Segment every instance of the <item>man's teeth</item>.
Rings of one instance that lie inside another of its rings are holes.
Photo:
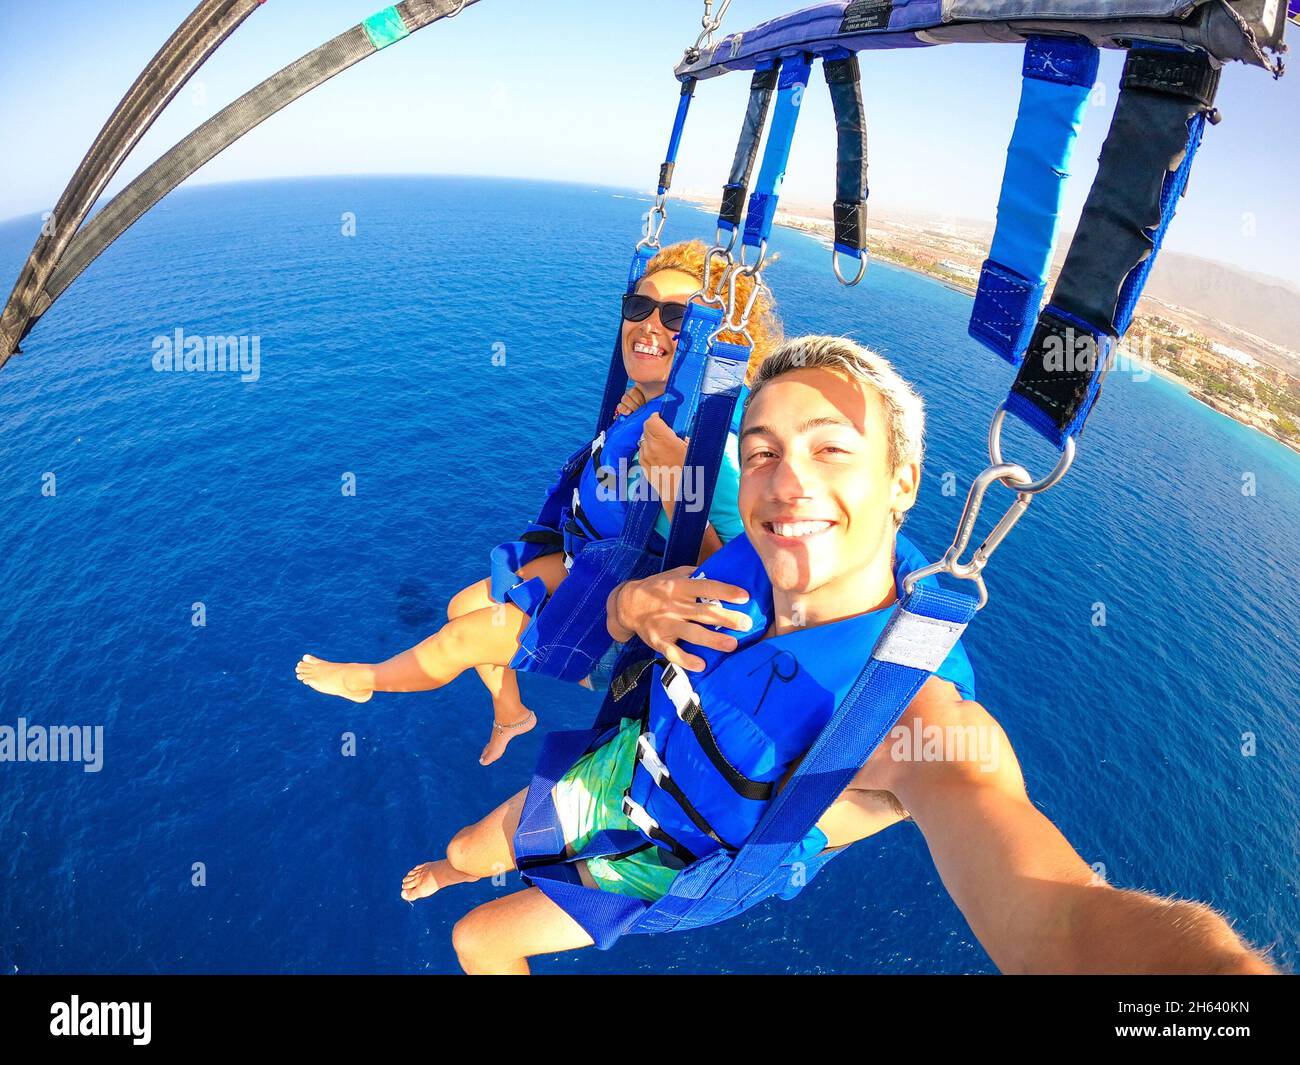
[[[800,522],[787,523],[773,522],[770,527],[777,536],[800,538],[814,536],[824,532],[830,527],[831,523],[826,521],[798,521]]]

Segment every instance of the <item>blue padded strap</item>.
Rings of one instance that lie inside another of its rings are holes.
[[[685,124],[696,85],[695,78],[687,78],[682,84],[681,93],[668,148],[664,162],[661,168],[658,189],[660,195],[666,194],[669,190]]]
[[[709,355],[708,339],[720,326],[723,312],[721,308],[692,303],[688,305],[677,339],[677,346],[660,413],[665,422],[671,426],[677,435],[685,436],[695,415]]]
[[[743,240],[745,246],[757,248],[770,236],[781,188],[790,156],[795,130],[811,68],[808,58],[800,56],[785,60],[779,76],[777,100],[762,164],[756,186],[750,198]]]
[[[1061,449],[1080,432],[1098,396],[1112,349],[1125,332],[1188,175],[1217,87],[1220,69],[1204,54],[1176,48],[1132,47],[1121,80],[1121,91],[1092,186],[1049,306],[1041,312],[1006,406]]]
[[[761,821],[712,890],[725,896],[742,897],[748,886],[759,887],[781,866],[791,848],[802,841],[895,724],[917,692],[955,644],[978,608],[975,599],[935,586],[918,585],[899,604],[861,674],[786,785],[769,806]]]
[[[1055,247],[1063,189],[1089,94],[1097,76],[1100,50],[1082,38],[1030,37],[1026,44],[1020,105],[1009,148],[998,208],[997,226],[988,258],[983,265],[969,327],[970,335],[1017,366],[1031,337]]]
[[[687,470],[698,471],[703,492],[693,508],[688,508],[681,498],[675,506],[662,568],[666,570],[697,563],[736,406],[742,393],[751,351],[750,347],[715,341],[708,358],[697,415],[694,420],[683,468],[683,482]]]
[[[684,432],[689,412],[697,403],[708,355],[710,337],[720,323],[721,309],[691,303],[683,321],[661,415],[680,437]],[[645,497],[636,499],[629,504],[621,536],[625,544],[643,549],[649,542],[663,504],[651,493],[647,493]]]
[[[623,359],[622,324],[621,318],[616,335],[597,421],[593,437],[597,436],[608,427],[613,420],[617,405],[626,391],[628,379]],[[626,292],[632,293],[645,273],[648,264],[658,249],[638,247],[634,252],[630,264]]]

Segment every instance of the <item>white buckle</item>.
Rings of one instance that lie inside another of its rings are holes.
[[[682,670],[673,665],[669,665],[662,671],[660,679],[661,685],[673,704],[677,715],[680,719],[685,720],[684,713],[696,700],[696,695],[690,682]]]
[[[669,771],[660,758],[654,744],[654,733],[646,732],[640,735],[637,742],[637,756],[640,763],[650,774],[656,785],[662,787],[663,781],[669,777]]]
[[[623,800],[622,811],[637,829],[648,836],[653,832],[658,830],[658,824],[648,813],[644,807],[634,801],[629,794],[625,794]]]

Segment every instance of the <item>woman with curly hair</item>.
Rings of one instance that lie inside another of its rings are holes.
[[[650,262],[635,290],[622,298],[622,357],[630,386],[609,429],[603,462],[589,461],[581,476],[594,482],[613,472],[622,483],[583,494],[596,503],[583,509],[595,536],[617,535],[624,511],[615,501],[633,498],[640,477],[654,487],[663,505],[655,532],[665,540],[681,486],[687,441],[677,436],[660,413],[687,304],[704,284],[707,247],[694,240],[664,247]],[[417,645],[381,663],[335,663],[305,654],[296,667],[298,679],[318,691],[362,703],[376,692],[415,692],[439,688],[473,667],[492,696],[494,716],[492,734],[479,759],[483,766],[498,760],[511,739],[534,728],[536,717],[522,702],[515,670],[508,668],[529,625],[569,574],[563,551],[559,547],[530,561],[517,571],[518,590],[539,578],[546,594],[493,597],[490,577],[464,588],[448,604],[448,624]],[[721,464],[701,551],[701,561],[742,531],[737,505],[739,478],[738,444],[732,427]],[[758,293],[747,327],[752,340],[751,373],[780,341],[780,326],[766,290]],[[743,273],[736,278],[736,298],[742,307],[752,295],[754,280]],[[621,440],[630,460],[611,463],[614,438]],[[723,331],[720,340],[739,341],[737,335]]]

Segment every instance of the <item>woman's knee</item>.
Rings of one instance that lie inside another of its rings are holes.
[[[467,971],[474,971],[480,968],[490,956],[493,946],[491,923],[482,912],[484,907],[480,906],[468,913],[457,921],[452,930],[452,946],[462,967]]]
[[[489,582],[485,580],[478,582],[463,589],[450,600],[447,607],[447,615],[449,622],[482,607],[492,602],[489,587]]]

